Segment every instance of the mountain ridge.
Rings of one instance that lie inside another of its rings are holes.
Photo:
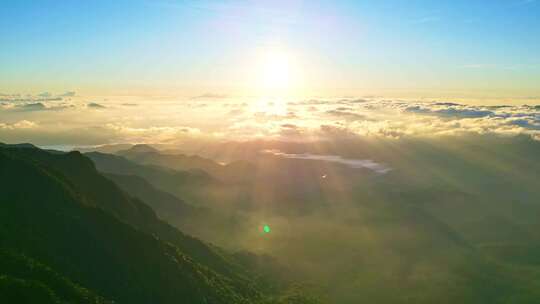
[[[258,301],[263,297],[248,279],[248,272],[227,262],[201,242],[178,232],[173,228],[159,221],[149,207],[141,208],[142,203],[124,196],[120,190],[115,190],[114,184],[109,184],[112,190],[103,193],[115,192],[119,200],[131,200],[132,205],[124,203],[118,204],[129,209],[135,207],[132,211],[122,212],[117,208],[95,201],[105,196],[89,194],[91,187],[79,185],[81,181],[89,181],[92,176],[99,180],[96,184],[108,186],[108,180],[96,173],[92,162],[77,152],[60,155],[49,155],[39,149],[1,148],[0,153],[0,180],[7,188],[0,205],[2,221],[0,247],[29,254],[61,271],[110,298],[133,303],[148,303],[152,293],[161,298],[160,303],[171,303],[182,298],[181,294],[211,303],[243,303],[250,299]],[[169,277],[170,283],[160,287],[143,278],[174,275],[175,271],[192,277],[190,284],[203,284],[199,287],[173,288],[171,284],[181,278]],[[170,265],[165,272],[152,272],[149,267],[144,277],[129,275],[132,271],[142,271],[143,260],[141,254],[151,260]],[[103,263],[108,264],[110,269],[125,269],[103,282],[98,281],[101,276],[92,273],[92,269],[107,269]],[[139,290],[127,286],[110,289],[120,283],[120,277],[145,287]],[[135,258],[131,271],[120,262],[120,253],[125,254],[125,259]],[[28,182],[38,188],[25,193]],[[76,163],[81,170],[69,171],[69,167]],[[132,247],[139,242],[141,247],[135,250],[125,250]],[[88,266],[82,268],[81,257],[84,257]],[[64,252],[61,256],[54,256],[52,252]],[[117,248],[110,252],[106,247]],[[47,234],[35,234],[38,230]],[[41,198],[44,203],[36,204]],[[49,221],[55,225],[45,225]]]

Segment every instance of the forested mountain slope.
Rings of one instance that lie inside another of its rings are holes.
[[[0,151],[0,181],[3,190],[0,200],[0,251],[3,257],[0,272],[0,286],[2,301],[12,301],[14,297],[25,295],[27,303],[61,303],[107,303],[111,301],[118,303],[259,303],[265,298],[247,271],[204,243],[186,235],[158,219],[152,209],[140,201],[132,198],[119,189],[116,185],[98,173],[90,161],[79,153],[53,154],[30,147],[2,147]],[[17,303],[26,303],[21,297]]]

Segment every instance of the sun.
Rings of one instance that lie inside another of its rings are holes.
[[[287,93],[296,86],[298,70],[292,56],[284,50],[269,49],[262,53],[259,59],[258,67],[256,70],[256,78],[258,78],[258,87],[265,94],[269,96],[274,96]]]
[[[290,59],[285,53],[281,52],[268,52],[264,57],[262,63],[261,72],[261,80],[263,88],[270,89],[284,89],[288,88],[291,84],[291,66]]]
[[[282,107],[277,105],[281,104],[285,101],[303,94],[305,86],[304,77],[305,61],[298,51],[278,46],[268,46],[255,49],[246,54],[244,61],[239,66],[239,71],[244,85],[242,89],[250,96],[254,97],[260,100],[257,105],[260,111],[269,112],[281,111]],[[269,107],[267,103],[274,106]],[[267,105],[260,105],[264,103]]]
[[[287,104],[286,100],[291,97],[291,93],[297,89],[299,77],[299,70],[298,66],[290,52],[280,49],[267,49],[260,53],[252,75],[253,79],[256,83],[257,92],[258,96],[256,101],[252,103],[251,107],[253,112],[262,112],[267,114],[280,115],[285,115],[287,112]]]

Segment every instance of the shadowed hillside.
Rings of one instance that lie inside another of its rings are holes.
[[[58,303],[83,298],[94,303],[107,303],[108,299],[121,303],[251,303],[263,301],[263,295],[247,271],[210,247],[198,240],[185,235],[158,219],[150,208],[140,201],[132,198],[120,190],[110,181],[99,174],[89,160],[76,152],[56,155],[34,148],[4,148],[0,149],[0,181],[4,187],[1,203],[0,247],[4,256],[0,279],[0,290],[11,290],[0,295],[6,301],[27,292],[29,303],[37,299],[46,303]],[[31,270],[27,270],[29,264],[35,264]]]

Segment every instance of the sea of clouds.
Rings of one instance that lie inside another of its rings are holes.
[[[269,139],[289,141],[303,141],[326,140],[361,137],[398,139],[412,137],[457,136],[465,134],[492,134],[504,136],[526,135],[540,141],[540,105],[477,105],[458,103],[450,101],[417,101],[379,98],[375,97],[357,98],[287,100],[282,99],[238,98],[212,94],[194,98],[146,97],[90,97],[78,96],[74,91],[60,94],[43,93],[38,95],[0,94],[0,141],[13,142],[28,141],[43,145],[92,145],[125,142],[177,144],[189,140],[236,140]]]

